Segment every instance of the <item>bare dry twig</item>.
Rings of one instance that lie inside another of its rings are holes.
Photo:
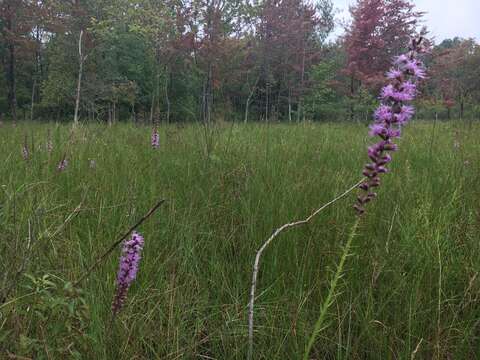
[[[314,211],[312,214],[305,219],[285,224],[275,230],[272,234],[263,244],[258,251],[257,251],[253,268],[252,279],[249,304],[248,331],[249,350],[248,351],[248,359],[252,360],[253,352],[253,341],[254,319],[254,306],[258,272],[259,270],[260,259],[264,251],[277,236],[282,232],[287,229],[307,224],[318,214],[325,209],[343,198],[358,187],[364,180],[364,178],[343,193]]]

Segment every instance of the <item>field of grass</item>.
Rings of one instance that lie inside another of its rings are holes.
[[[14,127],[4,124],[0,129],[0,296],[0,359],[245,359],[248,350],[247,319],[252,266],[256,251],[277,226],[304,217],[360,180],[369,140],[366,126],[342,124],[260,125],[219,125],[207,133],[196,125],[160,127],[160,149],[150,148],[150,128],[121,124],[110,127],[86,125],[71,133],[71,126],[50,124],[24,124]],[[360,224],[327,320],[310,355],[312,359],[479,359],[480,353],[480,123],[416,123],[405,129],[389,173],[385,175],[376,200],[370,204]],[[302,357],[354,219],[354,192],[319,214],[309,225],[283,232],[263,255],[256,298],[254,359],[297,359]],[[73,284],[115,240],[161,199],[169,200],[137,229],[146,239],[141,267],[121,313],[112,320],[111,307],[120,250],[116,250],[86,279],[74,289]],[[31,153],[28,162],[22,159],[22,149],[26,134]],[[44,149],[49,128],[54,146],[51,155]],[[66,171],[57,172],[57,164],[65,155],[69,163]]]

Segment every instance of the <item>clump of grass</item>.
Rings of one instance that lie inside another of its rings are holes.
[[[149,242],[142,261],[142,270],[132,286],[113,339],[107,327],[118,261],[114,255],[81,284],[88,316],[83,316],[78,336],[87,335],[80,349],[88,349],[85,358],[129,359],[134,358],[163,359],[196,358],[244,359],[248,353],[247,308],[253,255],[271,230],[318,207],[356,182],[368,140],[364,126],[336,122],[295,126],[251,124],[220,127],[213,133],[208,158],[198,126],[160,127],[159,134],[170,134],[154,152],[148,141],[152,128],[118,124],[108,127],[92,124],[79,129],[82,134],[70,142],[69,126],[28,123],[13,128],[7,125],[0,130],[0,150],[3,155],[0,171],[0,293],[23,265],[24,254],[31,254],[23,271],[37,279],[46,274],[66,282],[76,281],[108,246],[159,198],[170,199],[161,212],[142,225],[142,233]],[[405,129],[391,170],[396,175],[386,177],[379,195],[362,220],[350,257],[337,284],[343,290],[333,298],[327,326],[312,348],[311,358],[359,359],[400,357],[469,359],[477,357],[478,328],[480,225],[479,202],[480,125],[455,121],[436,124],[433,157],[430,153],[432,124],[420,121]],[[317,221],[282,236],[281,243],[262,258],[262,288],[256,299],[255,359],[294,359],[303,353],[342,250],[352,219],[350,205],[342,203],[319,215]],[[21,275],[0,310],[0,357],[17,356],[40,358],[58,345],[52,336],[63,327],[45,326],[46,320],[30,309],[39,300],[28,296],[30,279]],[[38,143],[44,144],[49,128],[54,145],[51,153],[38,149],[29,162],[22,161],[21,147],[25,133],[32,134]],[[56,164],[68,147],[69,169],[58,175]],[[95,172],[89,166],[89,158],[96,161]],[[454,141],[461,143],[461,150],[454,148]]]

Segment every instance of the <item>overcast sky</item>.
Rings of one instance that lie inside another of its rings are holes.
[[[425,22],[430,32],[435,38],[437,44],[446,38],[451,38],[458,36],[465,38],[473,37],[480,41],[480,0],[412,0],[418,10],[426,12],[425,18]],[[334,7],[339,10],[337,16],[337,20],[348,20],[349,16],[348,7],[357,2],[354,0],[333,0]],[[343,33],[341,26],[338,26],[334,34],[339,35]]]

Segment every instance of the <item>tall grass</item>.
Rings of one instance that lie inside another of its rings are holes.
[[[0,357],[14,354],[42,360],[76,356],[83,359],[245,359],[247,352],[247,307],[253,259],[259,246],[278,225],[303,217],[358,181],[366,157],[367,131],[363,125],[332,124],[314,125],[218,125],[210,134],[195,125],[160,127],[160,149],[150,148],[151,128],[126,125],[80,127],[72,136],[68,126],[26,124],[14,128],[7,125],[0,128],[0,261],[2,288],[19,275],[0,310]],[[417,123],[406,129],[385,182],[360,225],[335,296],[310,355],[316,359],[458,358],[471,359],[479,356],[480,231],[480,125],[457,122],[437,124],[433,143],[431,123]],[[353,195],[320,214],[310,225],[284,233],[263,256],[256,299],[255,359],[301,359],[354,220]],[[80,296],[67,284],[76,280],[110,244],[162,197],[169,202],[138,229],[145,238],[144,257],[123,311],[112,323],[110,310],[119,253],[113,255],[81,285],[83,292]],[[61,325],[75,306],[64,294],[86,299],[81,315],[73,315],[70,328]],[[23,160],[21,153],[25,134],[34,145],[29,162]],[[55,146],[51,154],[44,150],[49,128]],[[63,173],[55,169],[65,153],[70,165]],[[64,284],[66,290],[38,283],[45,274],[48,282]],[[64,301],[68,306],[64,316],[54,309]],[[96,161],[96,168],[90,168],[90,158]]]

